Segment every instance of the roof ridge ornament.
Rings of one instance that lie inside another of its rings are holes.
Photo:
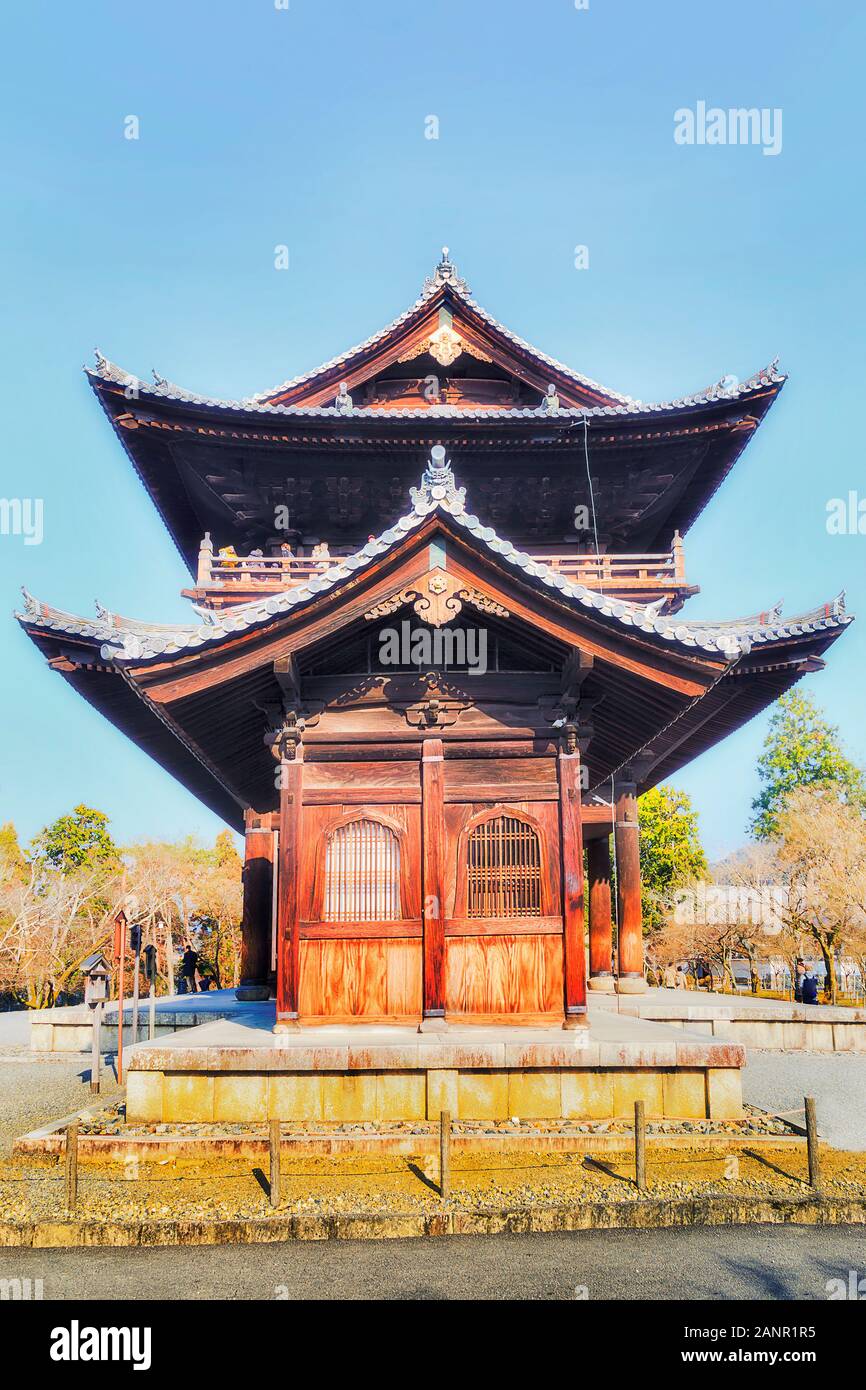
[[[22,584],[21,591],[24,601],[24,616],[29,619],[31,618],[38,620],[42,617],[43,607],[42,603]]]
[[[422,517],[441,505],[446,510],[456,515],[464,512],[466,491],[465,487],[457,487],[450,460],[446,459],[446,449],[441,445],[434,445],[430,452],[430,460],[422,475],[420,487],[410,489],[413,512]]]
[[[472,294],[469,285],[459,274],[455,265],[449,257],[449,250],[448,246],[443,246],[441,259],[436,265],[433,275],[426,277],[423,288],[423,296],[427,297],[444,285],[449,285],[459,293],[466,296]]]

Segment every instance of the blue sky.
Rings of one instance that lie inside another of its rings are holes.
[[[858,0],[839,0],[831,7],[777,0],[699,6],[692,0],[593,0],[583,12],[572,1],[431,0],[426,4],[294,0],[282,11],[270,0],[151,0],[147,6],[88,1],[86,7],[30,2],[6,10],[2,251],[3,496],[44,498],[44,543],[0,535],[0,592],[8,615],[22,583],[42,598],[87,613],[96,597],[116,611],[157,620],[183,620],[185,570],[80,373],[95,346],[134,373],[158,372],[192,389],[234,397],[269,387],[355,343],[409,305],[446,242],[478,300],[518,333],[604,384],[651,401],[687,393],[731,373],[743,378],[778,354],[791,379],[740,464],[686,540],[688,574],[703,587],[689,612],[720,618],[761,609],[781,597],[791,613],[847,589],[852,610],[864,612],[865,536],[827,535],[826,500],[865,486],[862,441],[854,419],[864,386],[863,76],[866,12]],[[81,799],[108,812],[118,838],[215,834],[218,821],[64,686],[7,616],[1,623],[0,819],[13,818],[26,837]],[[757,720],[676,778],[693,795],[711,855],[742,842],[766,719]],[[697,104],[782,109],[783,150],[770,158],[757,146],[680,146],[673,139],[675,110]],[[861,621],[832,650],[827,671],[806,682],[863,761],[863,625]],[[289,246],[290,270],[274,270],[275,245]],[[589,247],[589,270],[574,269],[575,245]],[[140,139],[124,139],[126,116],[139,117]],[[439,140],[424,139],[427,116],[439,117]]]

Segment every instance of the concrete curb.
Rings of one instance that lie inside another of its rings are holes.
[[[822,1197],[747,1199],[719,1195],[670,1200],[647,1198],[633,1201],[505,1208],[482,1212],[457,1208],[432,1213],[325,1215],[303,1214],[254,1218],[246,1220],[109,1222],[64,1220],[30,1223],[0,1222],[0,1248],[136,1247],[149,1248],[190,1245],[278,1243],[296,1240],[402,1239],[444,1236],[518,1234],[607,1229],[647,1230],[679,1227],[763,1224],[823,1226],[866,1225],[866,1201]]]

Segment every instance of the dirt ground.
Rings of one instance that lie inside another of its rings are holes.
[[[123,1163],[81,1162],[77,1215],[82,1219],[132,1220],[177,1218],[240,1219],[265,1215],[270,1211],[266,1174],[249,1161],[227,1158],[210,1160],[166,1159],[156,1165],[130,1159]],[[599,1201],[632,1202],[638,1199],[632,1155],[627,1152],[594,1156],[575,1154],[462,1154],[453,1162],[450,1206],[480,1211],[508,1206]],[[408,1213],[442,1210],[436,1158],[343,1157],[337,1158],[283,1158],[281,1210],[285,1213],[346,1214],[355,1212]],[[648,1152],[648,1196],[672,1199],[711,1194],[751,1197],[804,1196],[810,1193],[804,1144],[781,1150],[700,1153],[700,1151]],[[0,1164],[0,1219],[17,1221],[55,1219],[65,1208],[64,1168],[60,1159],[5,1159]],[[826,1152],[822,1159],[823,1191],[827,1196],[866,1200],[866,1155]]]

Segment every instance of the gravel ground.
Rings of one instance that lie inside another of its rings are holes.
[[[59,1054],[32,1055],[27,1047],[0,1043],[0,1160],[8,1157],[14,1139],[34,1128],[80,1109],[89,1108],[94,1100],[89,1090],[90,1072],[89,1058],[79,1055],[64,1056]],[[109,1099],[120,1094],[109,1066],[103,1065],[102,1098]]]
[[[744,1100],[748,1103],[769,1111],[784,1111],[802,1105],[804,1096],[813,1095],[816,1100],[819,1134],[834,1147],[851,1151],[866,1151],[866,1055],[766,1051],[749,1049],[743,1077]],[[792,1116],[801,1124],[803,1116]]]

